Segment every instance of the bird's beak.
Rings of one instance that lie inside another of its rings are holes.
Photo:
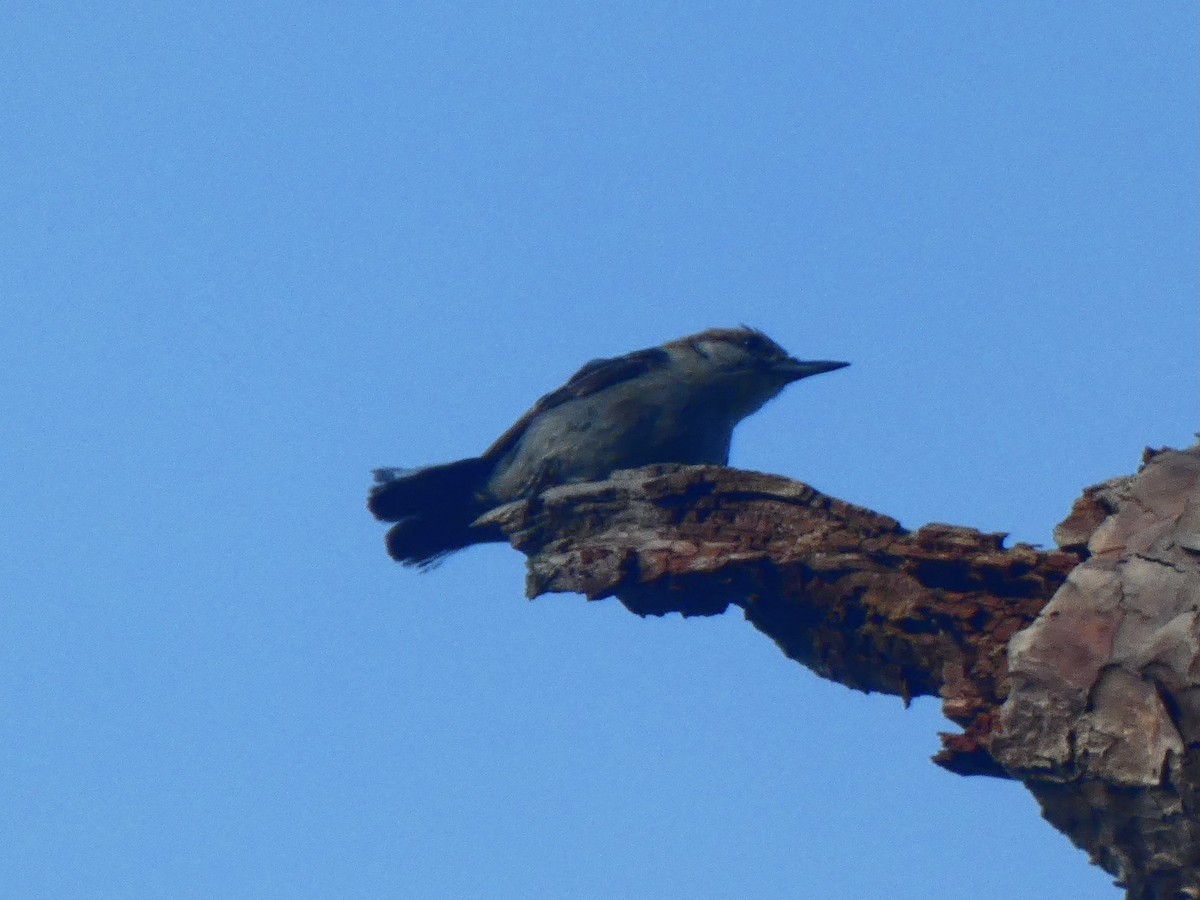
[[[788,358],[776,366],[777,371],[788,379],[788,381],[793,381],[835,370],[848,366],[851,363],[839,361],[803,361],[792,358]]]

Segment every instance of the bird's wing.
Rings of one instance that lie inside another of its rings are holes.
[[[633,352],[619,357],[592,360],[579,369],[563,386],[545,395],[484,452],[483,458],[498,459],[515,446],[534,418],[569,401],[594,395],[614,385],[637,377],[666,365],[670,358],[669,352],[661,348],[652,348]]]

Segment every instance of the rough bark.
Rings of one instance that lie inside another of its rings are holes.
[[[1020,779],[1037,796],[1046,817],[1127,887],[1131,898],[1200,897],[1200,618],[1200,450],[1148,452],[1140,474],[1088,488],[1055,534],[1060,549],[1042,550],[962,526],[930,524],[911,532],[887,516],[841,501],[783,477],[716,467],[657,466],[614,473],[607,481],[552,488],[538,497],[496,509],[480,521],[501,528],[529,559],[528,593],[581,592],[591,600],[614,596],[638,615],[713,615],[734,605],[789,656],[821,675],[853,688],[911,697],[936,694],[961,733],[945,735],[935,762],[954,772]]]

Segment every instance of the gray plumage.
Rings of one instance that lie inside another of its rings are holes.
[[[380,520],[398,523],[387,534],[388,553],[407,565],[428,566],[449,553],[472,544],[504,539],[496,532],[470,526],[485,511],[557,484],[603,479],[614,470],[658,463],[727,464],[734,426],[796,380],[847,366],[845,362],[796,360],[762,332],[745,328],[712,329],[649,349],[587,363],[564,386],[544,396],[479,457],[414,470],[379,469],[367,505]]]

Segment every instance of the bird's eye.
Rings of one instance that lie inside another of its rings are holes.
[[[760,335],[753,333],[749,333],[742,337],[741,344],[746,351],[753,353],[757,353],[762,352],[765,348],[765,343],[763,339]]]

